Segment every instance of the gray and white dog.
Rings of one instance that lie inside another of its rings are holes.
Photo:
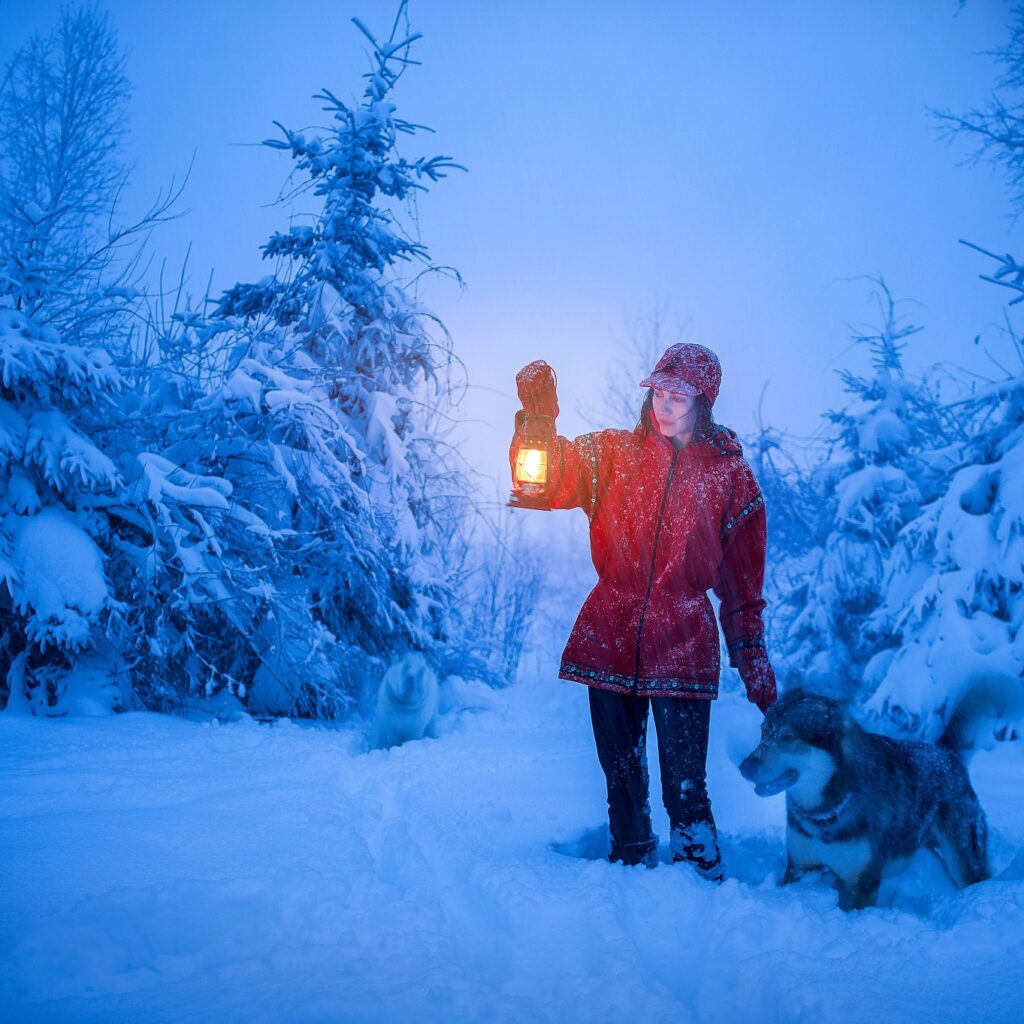
[[[845,706],[829,698],[795,689],[770,706],[762,725],[761,742],[740,765],[741,774],[755,785],[755,792],[763,797],[786,791],[788,864],[782,884],[794,881],[810,870],[825,870],[834,876],[841,909],[856,909],[874,904],[885,867],[925,847],[938,852],[954,882],[961,888],[989,877],[986,819],[958,750],[949,742],[936,744],[899,740],[865,731],[852,720]]]

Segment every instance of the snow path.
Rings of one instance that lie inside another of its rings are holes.
[[[971,771],[995,833],[995,864],[1007,876],[960,894],[934,896],[918,914],[890,907],[843,915],[831,891],[813,883],[781,890],[774,883],[783,861],[782,798],[758,800],[733,765],[753,744],[758,714],[728,694],[714,707],[710,784],[731,878],[717,888],[681,868],[631,869],[564,853],[598,851],[605,800],[581,685],[550,681],[522,685],[496,696],[492,710],[447,717],[440,738],[367,754],[360,733],[291,724],[201,724],[147,714],[53,722],[0,714],[0,1017],[9,1022],[463,1022],[691,1022],[1018,1021],[1024,997],[1024,814],[1019,796],[1024,756],[1020,743],[976,758]],[[658,794],[656,758],[652,756],[652,793]]]

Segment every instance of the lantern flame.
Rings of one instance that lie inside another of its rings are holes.
[[[547,480],[547,453],[544,449],[523,448],[516,455],[516,478],[518,483],[527,484],[544,485]]]

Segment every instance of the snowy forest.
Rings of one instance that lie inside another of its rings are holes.
[[[457,249],[435,259],[427,211],[441,192],[453,203],[474,169],[455,138],[418,123],[417,79],[435,58],[417,28],[415,2],[334,18],[363,48],[365,68],[306,83],[312,128],[260,110],[279,180],[278,225],[258,250],[264,277],[220,267],[236,283],[209,292],[161,249],[169,224],[188,224],[189,177],[170,182],[140,213],[126,212],[132,87],[115,17],[98,4],[67,5],[47,31],[31,35],[0,10],[13,45],[0,90],[0,783],[4,816],[0,994],[5,1020],[490,1020],[1017,1020],[1024,935],[1024,821],[1018,809],[1024,720],[1024,332],[1024,263],[983,234],[952,238],[985,283],[998,329],[980,364],[929,358],[936,329],[882,265],[860,268],[873,319],[854,323],[833,368],[842,400],[812,409],[819,427],[811,440],[762,418],[738,437],[763,496],[767,527],[764,639],[781,694],[805,690],[840,702],[868,732],[929,743],[968,726],[969,772],[988,816],[993,879],[958,893],[917,862],[870,909],[844,915],[828,885],[782,887],[784,803],[757,797],[736,770],[761,727],[724,637],[708,768],[725,863],[724,885],[607,863],[604,790],[580,685],[557,680],[559,652],[592,579],[581,535],[544,531],[556,517],[506,506],[511,475],[495,482],[473,464],[462,441],[466,382],[512,390],[514,381],[469,381],[465,349],[483,342],[454,333],[430,301],[440,287],[464,288]],[[998,6],[1003,43],[987,57],[993,86],[970,110],[922,109],[939,157],[1004,184],[1008,219],[1024,211],[1024,5]],[[644,378],[676,335],[656,312],[634,321],[585,417],[594,426],[634,427]],[[381,725],[382,686],[404,664],[437,687],[417,734],[388,738]]]

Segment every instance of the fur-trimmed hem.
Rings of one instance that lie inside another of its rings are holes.
[[[652,680],[637,684],[633,678],[563,662],[560,666],[559,678],[580,683],[599,689],[630,695],[648,697],[672,697],[711,700],[718,699],[718,684],[698,679],[676,679]]]

